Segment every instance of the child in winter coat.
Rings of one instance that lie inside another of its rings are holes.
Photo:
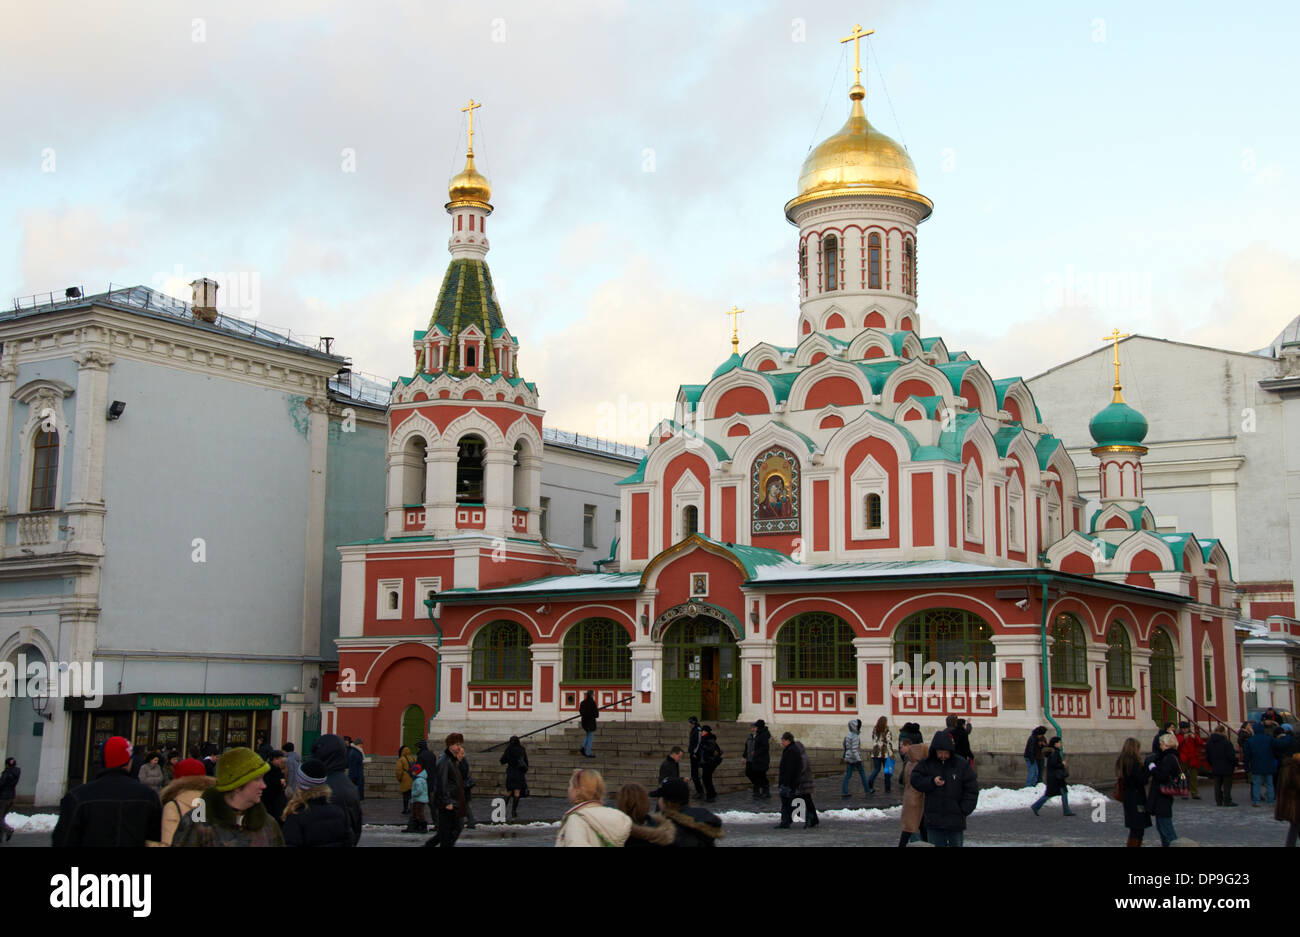
[[[846,765],[846,769],[842,784],[842,798],[850,798],[849,783],[855,770],[862,781],[864,792],[868,790],[869,786],[861,756],[861,734],[862,722],[859,718],[848,722],[849,734],[844,737],[842,743],[843,753],[842,757]]]
[[[403,832],[412,832],[423,833],[428,831],[428,821],[427,814],[429,801],[428,788],[428,781],[420,764],[416,763],[411,765],[412,784],[410,795],[410,805],[411,813],[409,822]]]

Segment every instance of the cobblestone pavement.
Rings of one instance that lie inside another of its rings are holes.
[[[816,800],[822,823],[810,831],[797,824],[790,830],[773,829],[778,821],[779,800],[756,802],[746,793],[723,794],[710,808],[724,816],[724,846],[865,846],[898,847],[900,797],[878,790],[871,798],[858,791],[848,800],[840,799],[838,782],[820,780]],[[1124,846],[1126,836],[1120,803],[1094,794],[1090,804],[1072,789],[1073,817],[1063,817],[1059,799],[1050,800],[1036,817],[1027,806],[976,813],[967,819],[966,846]],[[1287,828],[1272,817],[1272,807],[1251,808],[1247,793],[1244,805],[1233,808],[1219,808],[1210,800],[1190,800],[1175,805],[1174,828],[1186,845],[1223,846],[1282,846]],[[529,798],[521,802],[519,820],[511,824],[482,823],[464,832],[456,847],[553,846],[557,821],[569,805],[560,798]],[[397,802],[378,804],[367,801],[362,846],[421,846],[428,836],[399,833],[400,827],[386,825],[404,822]],[[472,803],[480,821],[491,815],[490,800],[475,799]],[[1144,848],[1161,847],[1154,827],[1146,833]],[[885,816],[869,817],[865,809],[883,808]]]
[[[746,793],[722,794],[710,808],[723,816],[725,833],[721,846],[865,846],[896,847],[899,839],[898,809],[901,802],[897,790],[888,794],[881,788],[870,798],[858,788],[850,799],[840,799],[838,780],[822,779],[815,798],[823,822],[816,829],[806,830],[798,823],[792,830],[775,830],[779,800],[756,802]],[[1089,803],[1085,788],[1070,789],[1074,817],[1063,817],[1059,800],[1050,800],[1036,817],[1026,805],[997,810],[978,809],[968,820],[966,846],[1123,846],[1126,837],[1120,804],[1093,792]],[[1272,818],[1272,806],[1251,808],[1247,791],[1239,787],[1242,806],[1220,809],[1210,800],[1188,800],[1175,805],[1174,827],[1182,840],[1206,846],[1282,846],[1286,827]],[[551,847],[554,842],[558,820],[569,805],[561,798],[527,798],[521,802],[519,819],[511,824],[484,822],[462,834],[457,847]],[[407,819],[400,813],[400,801],[367,799],[363,804],[365,825],[360,845],[368,847],[421,847],[427,836],[400,832]],[[49,846],[50,833],[18,833],[0,848]],[[1033,799],[1027,793],[985,788],[980,799],[986,803]],[[476,798],[472,802],[479,820],[490,821],[493,811],[491,798]],[[1145,848],[1160,847],[1155,828],[1146,832]]]

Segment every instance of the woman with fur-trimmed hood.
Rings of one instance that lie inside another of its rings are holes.
[[[285,844],[278,824],[261,803],[261,795],[266,786],[263,777],[271,767],[250,748],[237,747],[226,750],[217,761],[215,784],[202,793],[199,806],[182,817],[173,837],[172,847],[279,847]]]
[[[174,835],[181,818],[196,806],[203,792],[216,783],[215,778],[207,775],[203,763],[193,757],[179,761],[174,769],[174,779],[159,792],[162,806],[161,837],[159,845],[171,846]]]
[[[704,807],[689,807],[690,789],[683,780],[670,778],[664,781],[658,790],[651,793],[659,798],[660,812],[652,818],[674,829],[674,837],[670,845],[677,847],[712,847],[724,836],[721,818]]]
[[[324,763],[315,759],[309,759],[298,767],[297,791],[285,807],[282,818],[282,831],[286,847],[349,847],[353,845],[351,828],[346,813],[341,805],[332,802]]]

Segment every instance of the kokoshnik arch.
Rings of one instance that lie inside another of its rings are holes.
[[[474,165],[471,133],[465,168],[449,184],[450,262],[426,330],[414,332],[415,372],[394,384],[389,420],[387,519],[383,538],[342,547],[340,667],[345,680],[326,709],[326,726],[391,750],[423,724],[432,737],[452,729],[498,739],[575,714],[586,691],[635,719],[765,720],[821,742],[837,739],[851,716],[939,723],[950,712],[978,719],[985,746],[1017,751],[1027,729],[1051,717],[1082,746],[1106,750],[1177,708],[1233,723],[1242,717],[1234,584],[1229,559],[1219,542],[1190,533],[1158,534],[1141,492],[1146,419],[1123,401],[1116,345],[1114,398],[1090,423],[1103,478],[1100,509],[1086,516],[1073,465],[1020,377],[995,378],[974,358],[924,330],[919,309],[918,227],[933,211],[906,150],[867,121],[864,88],[854,81],[846,124],[809,153],[784,213],[793,226],[800,293],[792,346],[762,342],[731,354],[705,382],[680,387],[677,416],[653,429],[644,460],[621,484],[622,534],[602,572],[577,572],[573,548],[548,543],[537,529],[541,411],[537,386],[525,381],[485,262],[491,189]],[[988,676],[973,686],[936,685],[917,671],[900,684],[895,665],[920,660]],[[438,637],[423,601],[436,598]]]

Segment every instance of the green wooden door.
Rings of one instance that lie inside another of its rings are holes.
[[[402,715],[401,746],[409,746],[413,754],[416,752],[418,742],[425,737],[425,721],[423,709],[416,705],[409,705]]]
[[[739,652],[729,629],[716,619],[700,617],[675,622],[664,635],[663,718],[668,721],[683,720],[691,716],[733,721],[738,717],[740,709],[740,687]],[[710,675],[716,678],[716,716],[704,713],[702,695],[706,647],[710,650]]]

